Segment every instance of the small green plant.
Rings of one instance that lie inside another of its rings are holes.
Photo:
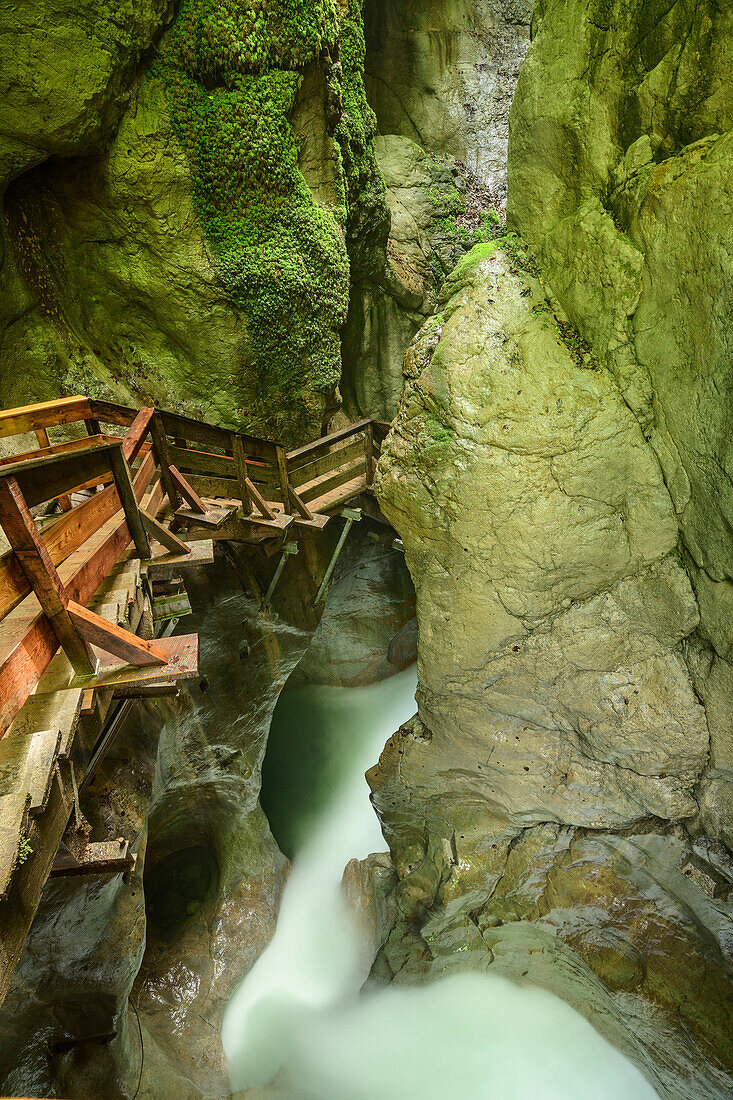
[[[22,865],[25,863],[29,856],[33,854],[33,850],[27,837],[23,837],[20,842],[18,854],[18,863]]]

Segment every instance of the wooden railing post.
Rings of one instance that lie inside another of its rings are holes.
[[[374,473],[376,464],[374,454],[374,444],[373,423],[370,421],[365,428],[365,452],[366,474],[366,487],[373,487]]]
[[[180,497],[170,472],[171,460],[165,430],[160,414],[156,411],[150,423],[150,430],[157,461],[163,486],[174,511],[180,507]]]
[[[149,559],[151,555],[147,534],[141,518],[128,464],[121,448],[116,447],[110,451],[110,460],[117,490],[124,512],[130,534],[136,548],[138,556],[143,560]]]
[[[289,513],[291,504],[290,497],[290,484],[287,463],[287,453],[285,447],[279,444],[275,444],[276,458],[283,504],[283,509],[285,513]]]
[[[252,500],[248,485],[249,475],[243,440],[237,432],[231,432],[231,439],[237,484],[244,514],[251,515],[253,510]]]

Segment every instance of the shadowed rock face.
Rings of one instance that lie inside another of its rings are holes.
[[[383,449],[375,481],[381,505],[402,536],[417,594],[419,714],[390,740],[369,778],[399,879],[397,916],[373,976],[411,980],[458,966],[498,967],[513,976],[528,975],[566,996],[634,1057],[668,1097],[717,1096],[733,1081],[730,1048],[732,973],[725,940],[728,882],[718,869],[693,886],[697,857],[682,821],[699,831],[698,783],[710,766],[710,732],[684,655],[700,619],[693,591],[678,555],[674,505],[655,454],[608,367],[584,343],[539,278],[536,262],[521,246],[474,248],[446,283],[438,314],[426,324],[405,357],[406,387],[395,426]]]
[[[380,131],[374,150],[387,187],[386,198],[392,220],[384,268],[354,282],[344,340],[342,394],[350,413],[393,419],[401,391],[401,361],[409,342],[433,310],[444,279],[473,244],[488,241],[501,230],[506,202],[506,167],[509,111],[521,63],[528,46],[532,0],[431,0],[427,3],[368,0],[364,8],[366,44],[365,83]]]

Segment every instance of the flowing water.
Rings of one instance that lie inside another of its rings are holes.
[[[386,848],[368,797],[364,771],[376,761],[386,738],[414,712],[415,671],[410,670],[373,687],[352,689],[311,687],[284,693],[276,709],[263,776],[263,804],[279,843],[293,860],[274,938],[231,1001],[224,1020],[223,1037],[234,1090],[256,1089],[254,1095],[282,1100],[574,1100],[654,1100],[656,1093],[638,1071],[569,1006],[545,991],[516,985],[497,976],[462,974],[427,986],[358,993],[371,964],[339,888],[346,862]]]

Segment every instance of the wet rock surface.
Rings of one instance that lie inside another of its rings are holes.
[[[678,554],[676,514],[656,456],[609,369],[582,344],[524,248],[475,248],[448,279],[437,315],[426,324],[405,357],[406,387],[395,426],[383,449],[375,483],[382,508],[400,532],[416,590],[419,633],[419,715],[394,735],[368,777],[398,875],[398,912],[375,966],[373,980],[416,980],[468,965],[542,982],[572,1001],[645,1069],[665,1097],[722,1096],[731,1085],[731,876],[716,894],[709,858],[696,868],[691,834],[699,830],[698,784],[710,765],[710,734],[687,658],[700,611]]]

